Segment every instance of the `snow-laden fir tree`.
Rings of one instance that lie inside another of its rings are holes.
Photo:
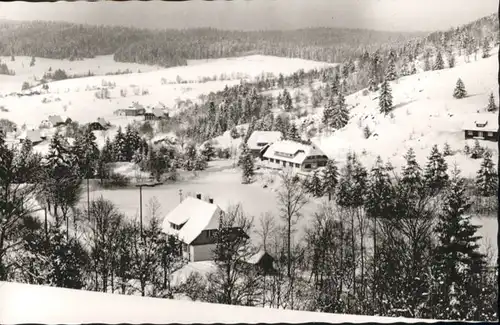
[[[96,143],[96,139],[93,133],[90,129],[87,129],[84,134],[79,134],[75,137],[75,141],[73,145],[73,152],[76,154],[78,162],[80,174],[85,178],[91,178],[95,175],[97,167],[99,156],[99,150]]]
[[[390,112],[391,112],[393,108],[392,95],[392,91],[390,87],[389,82],[385,79],[381,86],[379,96],[379,106],[380,112],[386,115]]]
[[[230,130],[230,135],[232,139],[236,139],[240,137],[240,134],[239,134],[237,129],[236,126],[233,126]]]
[[[406,188],[414,192],[420,189],[422,185],[423,181],[422,171],[416,159],[415,153],[413,148],[409,148],[407,152],[404,157],[406,162],[405,166],[402,168],[401,177],[401,184]]]
[[[443,154],[445,157],[448,156],[452,156],[453,154],[453,153],[449,144],[447,143],[449,142],[445,142],[443,149]]]
[[[486,150],[482,147],[481,146],[477,138],[474,143],[474,146],[470,152],[472,160],[473,159],[478,159],[482,157],[485,151]]]
[[[322,197],[324,193],[324,186],[318,170],[315,170],[306,180],[306,187],[307,191],[313,195],[315,197]]]
[[[455,55],[454,54],[452,49],[448,49],[446,54],[447,54],[448,67],[450,68],[454,68],[456,63]]]
[[[339,94],[340,86],[340,79],[339,74],[335,74],[335,76],[333,79],[332,83],[330,87],[330,95],[336,96]]]
[[[254,158],[250,149],[245,144],[241,153],[239,160],[239,166],[241,167],[242,171],[242,183],[245,184],[251,183],[254,175],[255,174],[254,169]]]
[[[490,152],[486,151],[483,155],[483,160],[481,164],[480,168],[477,173],[476,180],[476,188],[480,196],[489,197],[497,194],[498,188],[498,175],[497,170],[493,161],[492,160],[492,156]]]
[[[216,153],[215,154],[215,149],[211,141],[206,141],[208,142],[205,142],[202,148],[200,153],[207,158],[208,161],[210,161],[215,157]]]
[[[462,320],[480,320],[474,317],[474,311],[481,303],[481,283],[480,278],[485,262],[484,255],[480,253],[478,241],[481,237],[477,235],[478,226],[473,226],[467,213],[471,205],[466,192],[466,186],[464,178],[460,176],[460,172],[455,165],[449,184],[444,193],[445,195],[442,209],[435,229],[438,240],[434,255],[434,261],[432,267],[435,287],[430,296],[430,303],[434,310],[432,318]]]
[[[494,95],[493,92],[491,92],[489,98],[488,106],[487,107],[487,111],[490,112],[496,112],[496,111],[498,108],[497,104],[496,106]]]
[[[349,111],[347,107],[347,105],[345,101],[345,98],[342,92],[340,92],[335,103],[333,116],[332,117],[330,121],[330,125],[329,126],[335,129],[340,129],[346,126],[349,121]]]
[[[291,122],[288,130],[287,139],[294,141],[300,141],[301,138],[299,134],[298,129],[295,123],[293,122]]]
[[[428,71],[432,70],[432,65],[431,60],[430,53],[426,53],[424,56],[424,71]]]
[[[401,74],[402,76],[406,76],[410,75],[410,62],[408,56],[405,55],[403,59],[403,62],[401,66]]]
[[[467,93],[463,82],[460,77],[457,81],[456,86],[453,92],[453,97],[457,99],[461,99],[467,96]]]
[[[337,202],[341,207],[352,208],[362,207],[367,187],[367,171],[354,153],[349,153],[347,157],[347,164],[342,168],[338,184]]]
[[[365,204],[368,214],[372,217],[382,217],[391,215],[393,196],[393,188],[388,168],[384,164],[380,156],[378,156],[377,159],[370,172],[368,180],[368,188],[366,194],[366,200]]]
[[[328,100],[328,102],[323,111],[322,122],[326,127],[331,127],[331,125],[335,112],[335,100],[333,96],[331,95]]]
[[[491,48],[489,39],[486,36],[483,41],[482,48],[482,58],[488,58],[490,56],[490,52]]]
[[[391,50],[389,54],[388,66],[387,67],[385,75],[385,79],[391,81],[393,81],[397,79],[396,67],[395,58],[396,60],[394,51]]]
[[[205,170],[208,166],[208,162],[207,157],[200,153],[201,154],[197,154],[194,161],[194,170],[198,171]]]
[[[378,90],[378,84],[375,78],[371,77],[370,77],[369,81],[369,85],[368,90],[373,92]]]
[[[31,67],[35,66],[36,60],[34,56],[31,58],[30,64],[30,68]]]
[[[435,59],[433,70],[440,70],[444,69],[444,61],[443,56],[441,51],[438,51],[436,57],[436,61]]]
[[[439,151],[437,145],[434,145],[431,150],[430,157],[429,155],[424,174],[424,178],[426,186],[434,193],[444,189],[448,181],[449,177],[447,173],[448,166],[445,160],[443,155]]]
[[[339,176],[338,168],[336,163],[335,160],[331,160],[329,159],[324,169],[323,170],[322,177],[322,181],[324,188],[324,193],[328,193],[329,201],[333,198],[332,197],[336,191],[338,182]]]
[[[291,96],[289,92],[285,89],[283,92],[282,99],[283,97],[283,109],[286,111],[290,111],[292,110],[292,106],[293,104]]]
[[[114,150],[116,160],[121,162],[126,161],[126,154],[127,148],[126,139],[121,127],[122,126],[119,126],[113,142],[113,152]]]

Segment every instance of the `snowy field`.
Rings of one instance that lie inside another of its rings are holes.
[[[371,322],[390,323],[403,322],[407,323],[434,322],[430,320],[418,319],[398,318],[310,312],[239,306],[154,298],[123,295],[16,283],[0,282],[0,323],[5,324],[34,323],[42,324],[106,323],[176,323],[180,324],[203,323],[308,323],[362,323]],[[29,312],[25,311],[29,305]]]
[[[331,135],[324,135],[313,139],[325,152],[330,158],[334,158],[338,161],[344,161],[347,153],[351,150],[357,152],[362,162],[369,168],[379,154],[384,161],[390,161],[397,169],[405,163],[404,155],[410,146],[415,150],[417,159],[423,167],[432,147],[436,143],[441,151],[447,141],[455,155],[446,158],[450,167],[455,163],[462,169],[463,176],[475,176],[481,161],[468,158],[461,152],[465,145],[463,125],[476,117],[477,112],[497,116],[498,113],[489,113],[485,111],[490,93],[493,92],[498,106],[497,75],[498,65],[497,58],[498,48],[494,48],[489,58],[474,60],[466,64],[461,64],[455,68],[421,73],[401,78],[391,83],[394,109],[393,118],[379,113],[378,91],[365,96],[360,92],[346,97],[346,103],[351,107],[350,120],[347,126]],[[451,97],[458,78],[462,78],[469,96],[461,100]],[[496,142],[482,141],[480,144],[493,150],[493,161],[497,161],[498,154]],[[369,139],[364,138],[363,129],[367,125],[373,134]],[[321,119],[322,110],[316,116],[317,121]],[[470,147],[474,144],[474,140],[468,140]]]
[[[194,61],[192,65],[162,69],[140,65],[132,65],[114,62],[110,55],[82,61],[54,60],[37,59],[36,65],[30,68],[28,58],[19,58],[14,62],[10,62],[10,57],[3,60],[16,71],[16,76],[0,76],[1,93],[4,97],[0,99],[0,106],[4,106],[9,112],[1,112],[0,117],[9,119],[20,125],[25,124],[35,127],[50,114],[65,115],[81,123],[93,121],[101,116],[113,123],[121,125],[123,119],[113,115],[114,110],[129,107],[134,101],[144,105],[155,105],[160,102],[173,109],[179,100],[197,101],[200,95],[205,95],[239,83],[243,79],[259,77],[265,72],[276,76],[280,73],[287,75],[302,69],[306,71],[332,65],[328,63],[268,56],[253,55],[253,56],[212,60],[206,62]],[[33,76],[40,78],[50,67],[65,69],[68,74],[94,72],[97,76],[65,80],[48,83],[49,91],[40,95],[21,97],[5,95],[13,91],[19,92],[23,82],[33,80]],[[110,99],[96,99],[96,92],[103,87],[103,82],[107,84],[112,82],[113,86],[105,86],[109,89]],[[113,72],[119,70],[131,69],[133,74],[102,76],[107,72]],[[218,81],[202,82],[204,78],[212,78],[217,77]],[[16,65],[24,64],[25,68],[16,70]],[[139,69],[143,73],[136,73]],[[43,104],[44,97],[47,102]]]

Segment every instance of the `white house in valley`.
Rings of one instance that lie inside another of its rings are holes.
[[[312,144],[307,145],[299,142],[288,140],[282,140],[284,141],[279,141],[267,146],[263,149],[262,160],[270,167],[277,167],[281,168],[288,167],[296,171],[304,172],[308,172],[324,166],[326,165],[328,158],[316,145]]]
[[[192,262],[212,260],[215,247],[215,235],[219,226],[219,222],[222,210],[218,205],[214,204],[211,198],[208,202],[201,199],[201,194],[197,194],[197,198],[189,197],[186,198],[166,216],[163,222],[162,227],[163,232],[169,235],[177,236],[179,240],[183,243],[182,254]]]
[[[248,139],[247,144],[248,147],[251,151],[254,156],[259,156],[262,149],[266,146],[278,141],[282,140],[283,136],[281,132],[277,131],[254,131]]]

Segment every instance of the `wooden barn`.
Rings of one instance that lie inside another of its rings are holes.
[[[491,141],[498,141],[498,118],[497,114],[489,113],[483,113],[481,114],[476,114],[470,117],[463,127],[465,139],[475,139]]]

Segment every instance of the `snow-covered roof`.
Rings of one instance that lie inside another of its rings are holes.
[[[297,142],[289,140],[284,140],[273,143],[269,146],[264,155],[265,158],[270,159],[278,159],[284,161],[293,163],[300,164],[309,156],[321,156],[325,155],[315,144],[308,145]]]
[[[480,113],[478,114],[474,114],[469,116],[464,124],[463,129],[466,130],[473,130],[489,132],[498,132],[498,115],[493,113]]]
[[[35,129],[33,130],[27,130],[22,133],[19,138],[22,139],[27,139],[34,143],[43,141],[43,139],[45,136],[40,129]]]
[[[432,323],[436,320],[352,315],[289,310],[257,307],[250,307],[146,297],[98,292],[10,282],[0,282],[0,323],[5,324],[34,323],[40,324],[75,323],[175,323],[183,324],[198,323],[338,323],[346,322],[353,323],[375,322],[388,323],[400,322],[415,323],[419,322]]]
[[[55,125],[60,124],[64,123],[64,121],[62,117],[58,115],[50,115],[48,118],[48,120],[53,124],[51,125],[57,126]]]
[[[260,149],[267,144],[273,143],[281,140],[282,138],[282,133],[278,131],[254,131],[249,138],[247,142],[247,145],[249,149]]]
[[[163,231],[170,234],[174,234],[178,235],[179,239],[188,244],[195,240],[202,231],[208,229],[218,229],[219,220],[220,214],[222,210],[215,204],[191,197],[187,197],[165,217],[162,226]],[[185,224],[180,230],[176,231],[170,227],[170,223],[177,225]]]

